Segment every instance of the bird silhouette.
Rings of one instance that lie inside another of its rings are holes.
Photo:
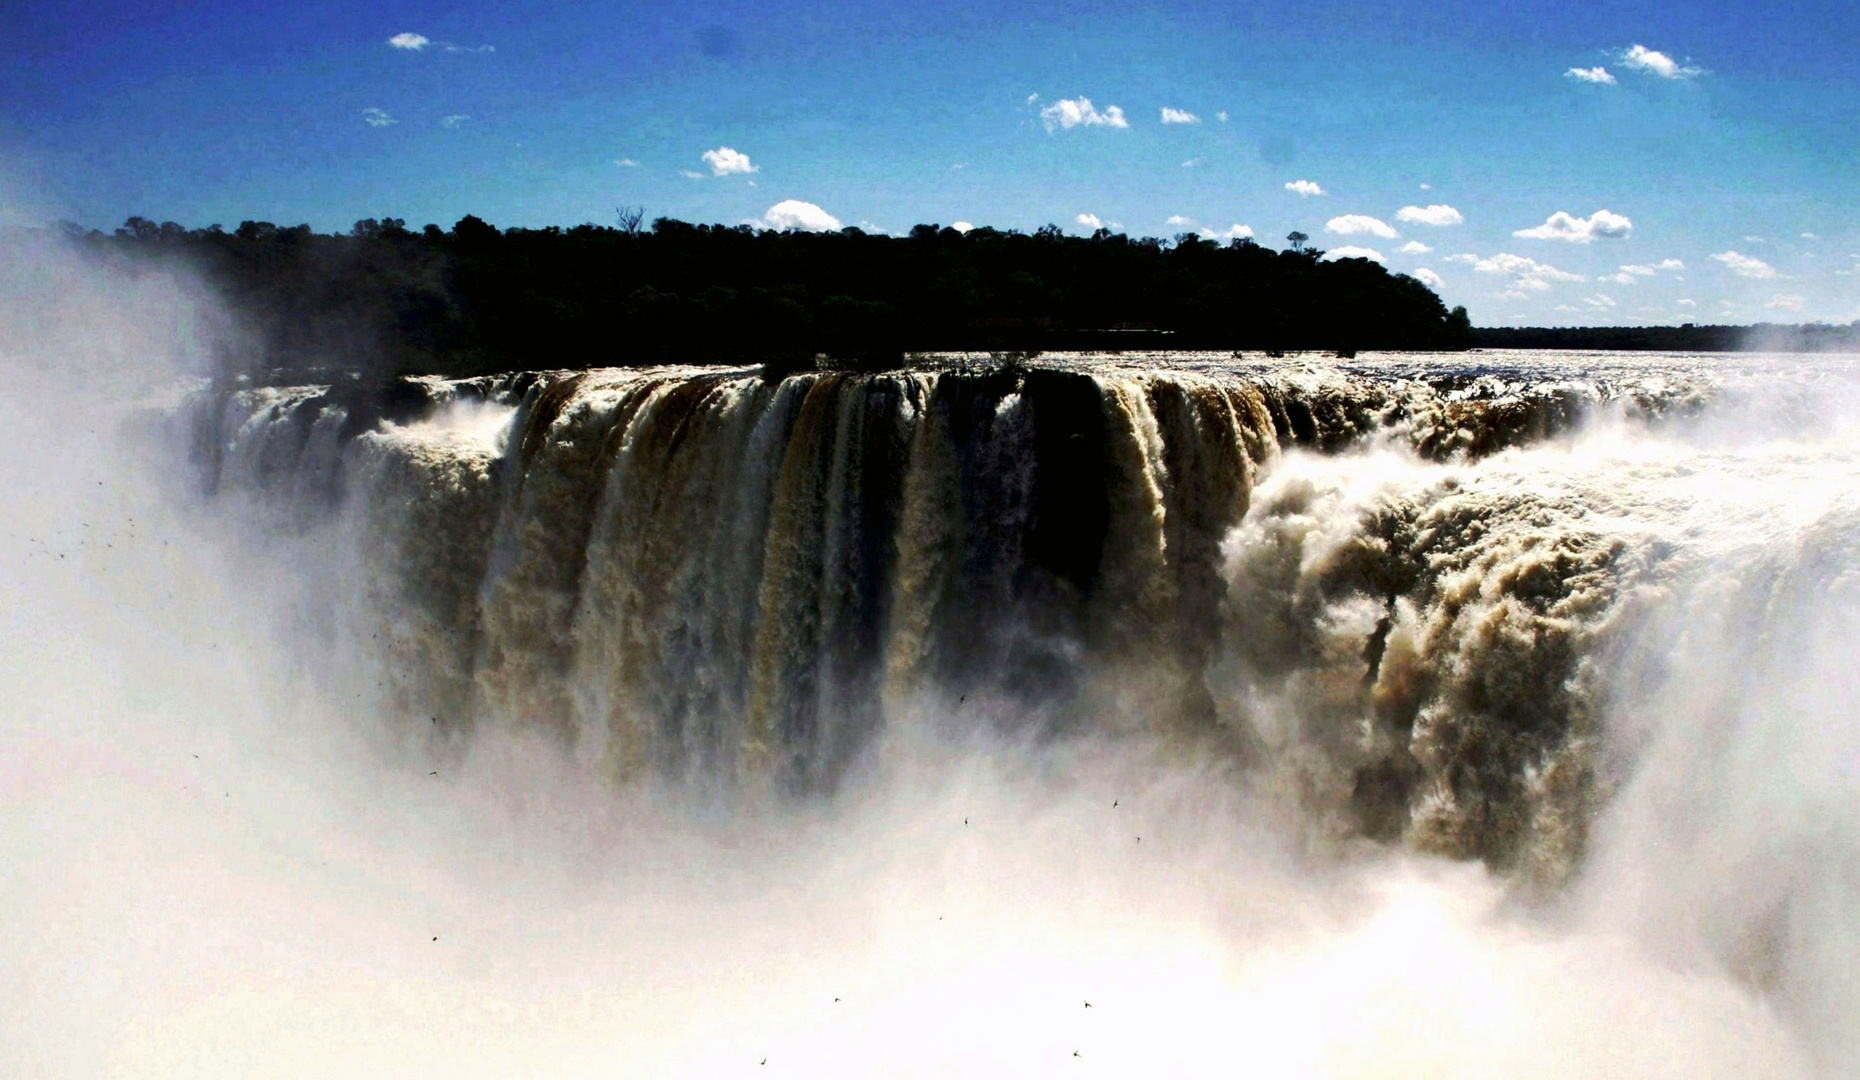
[[[1093,1007],[1089,1000],[1084,1003],[1084,1008],[1089,1009]]]
[[[1119,804],[1118,800],[1114,799],[1113,808],[1117,808]]]

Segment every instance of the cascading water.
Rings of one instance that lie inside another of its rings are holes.
[[[1215,744],[1262,775],[1284,772],[1335,833],[1404,841],[1417,850],[1484,860],[1550,886],[1572,874],[1602,794],[1611,651],[1711,531],[1673,511],[1693,466],[1611,457],[1595,449],[1611,438],[1696,456],[1716,402],[1726,409],[1805,408],[1812,382],[1754,394],[1761,371],[1602,356],[1541,362],[1518,356],[1269,365],[1195,357],[1140,362],[1084,358],[977,372],[951,362],[896,374],[808,374],[779,380],[705,369],[608,370],[402,386],[396,415],[328,388],[207,395],[200,403],[212,484],[347,515],[366,635],[395,713],[451,726],[533,725],[585,746],[616,772],[768,779],[789,790],[827,790],[889,721],[920,714],[1043,732],[1130,733]],[[1822,372],[1847,393],[1851,371],[1836,362]]]
[[[5,743],[3,907],[22,930],[5,949],[0,1071],[34,1075],[724,1075],[1857,1076],[1860,949],[1860,743],[1852,673],[1860,668],[1860,365],[1853,359],[1483,355],[1287,361],[1204,356],[1055,357],[1015,366],[933,358],[905,372],[790,375],[698,368],[536,373],[478,380],[201,391],[179,406],[119,392],[121,356],[85,334],[124,298],[96,294],[84,320],[10,320],[0,343],[14,381],[4,417],[26,450],[0,466],[8,501]],[[189,488],[163,435],[181,430],[193,461]],[[29,313],[72,301],[7,297]],[[127,455],[106,434],[131,417]]]

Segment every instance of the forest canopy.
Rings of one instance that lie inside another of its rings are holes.
[[[777,231],[660,219],[645,228],[634,213],[619,225],[499,229],[475,217],[413,231],[394,218],[361,220],[345,235],[248,220],[232,231],[133,218],[112,234],[71,228],[75,241],[103,257],[183,263],[203,273],[239,320],[243,343],[222,366],[261,377],[333,369],[385,377],[404,374],[468,375],[510,370],[676,362],[778,363],[818,355],[890,363],[907,351],[1132,348],[1289,350],[1462,349],[1473,344],[1465,309],[1449,310],[1425,284],[1362,258],[1331,259],[1299,242],[1279,252],[1243,239],[1220,245],[1197,237],[1135,238],[1105,230],[1079,238],[1050,225],[1033,233],[920,225],[900,237],[847,228],[834,232]]]

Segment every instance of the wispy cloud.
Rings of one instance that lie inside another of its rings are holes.
[[[639,167],[640,163],[636,160],[631,158],[621,158],[614,161],[615,166],[627,168],[634,168]]]
[[[1624,285],[1634,284],[1642,279],[1656,276],[1660,271],[1675,271],[1684,269],[1684,263],[1676,259],[1667,259],[1657,264],[1650,265],[1642,264],[1622,265],[1615,274],[1603,276],[1600,280],[1608,281]]]
[[[1063,99],[1040,108],[1039,116],[1049,132],[1059,129],[1069,129],[1082,126],[1102,126],[1114,128],[1128,128],[1129,124],[1122,109],[1113,104],[1101,111],[1094,107],[1089,98],[1081,96],[1074,99]]]
[[[1400,236],[1395,229],[1379,219],[1370,216],[1353,214],[1334,217],[1325,224],[1326,231],[1341,235],[1371,235],[1386,239],[1393,239]]]
[[[1321,196],[1327,193],[1318,183],[1305,179],[1297,179],[1283,185],[1285,190],[1303,197]]]
[[[1714,254],[1710,257],[1723,264],[1735,274],[1748,279],[1770,279],[1778,276],[1778,272],[1768,263],[1758,258],[1740,253],[1735,250],[1728,250],[1720,253]]]
[[[1798,295],[1778,294],[1765,304],[1767,309],[1797,312],[1803,311],[1804,306],[1804,298]]]
[[[703,152],[701,159],[709,165],[713,176],[720,177],[735,174],[749,174],[757,172],[759,168],[751,163],[749,156],[727,146],[720,147]]]
[[[1121,223],[1116,221],[1103,219],[1092,213],[1081,213],[1075,216],[1075,221],[1078,225],[1095,230],[1108,228],[1113,229],[1121,227]]]
[[[1633,226],[1631,219],[1602,209],[1585,218],[1579,218],[1561,211],[1552,214],[1542,225],[1514,231],[1514,237],[1531,239],[1554,240],[1586,244],[1598,238],[1618,239],[1630,236]]]
[[[1398,249],[1399,253],[1414,255],[1430,253],[1433,249],[1427,245],[1417,240],[1408,242]]]
[[[1801,239],[1814,241],[1819,239],[1818,235],[1813,232],[1805,231],[1800,234]]]
[[[1225,110],[1215,112],[1216,120],[1221,123],[1226,123],[1229,119],[1229,115]]]
[[[1199,116],[1189,111],[1165,106],[1160,109],[1162,125],[1186,125],[1199,124],[1201,121]]]
[[[1579,282],[1586,279],[1581,275],[1564,271],[1524,256],[1508,253],[1500,253],[1487,258],[1472,258],[1472,265],[1475,272],[1511,277],[1514,289],[1526,292],[1543,292],[1551,288],[1551,282]],[[1468,256],[1451,256],[1451,261],[1466,261]]]
[[[1193,168],[1199,166],[1205,159],[1198,157],[1182,160],[1181,165],[1182,168]]]
[[[1589,68],[1572,67],[1565,72],[1565,77],[1592,84],[1605,85],[1616,85],[1617,80],[1605,67],[1597,66]]]
[[[397,123],[396,119],[384,110],[370,106],[362,111],[362,118],[368,126],[379,128],[389,126]]]
[[[1191,226],[1194,224],[1193,219],[1183,215],[1178,214],[1169,216],[1164,223],[1173,226]]]
[[[1234,223],[1224,230],[1218,232],[1210,228],[1203,227],[1200,231],[1200,235],[1206,239],[1215,240],[1229,240],[1251,238],[1255,235],[1253,230],[1249,225]]]
[[[1452,206],[1444,204],[1431,204],[1425,207],[1411,205],[1402,207],[1397,213],[1397,219],[1403,222],[1433,226],[1446,226],[1462,224],[1465,220],[1462,214]]]
[[[1380,263],[1386,263],[1384,257],[1376,250],[1359,246],[1345,245],[1328,250],[1323,257],[1323,261],[1334,261],[1343,259],[1358,258],[1366,259]]]
[[[1704,73],[1702,68],[1682,65],[1665,53],[1647,48],[1637,43],[1622,54],[1621,63],[1628,68],[1662,78],[1674,80],[1691,78]]]
[[[1421,267],[1412,271],[1410,275],[1433,289],[1438,290],[1444,286],[1444,280],[1434,271],[1425,267]]]
[[[1598,293],[1583,299],[1584,303],[1595,310],[1608,310],[1618,306],[1617,301],[1605,294]]]
[[[466,114],[451,114],[442,117],[439,122],[440,126],[447,129],[457,129],[470,120],[470,116]]]
[[[689,179],[700,180],[705,178],[705,174],[701,172],[693,170],[680,170],[681,175]]]
[[[816,204],[796,199],[788,199],[771,206],[765,213],[760,222],[766,228],[780,230],[819,231],[836,231],[843,227],[841,221]]]
[[[388,46],[401,50],[417,52],[432,48],[449,53],[495,53],[495,47],[491,45],[468,46],[430,39],[423,35],[411,32],[401,32],[387,39]]]

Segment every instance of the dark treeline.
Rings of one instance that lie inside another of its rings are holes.
[[[1479,348],[1616,350],[1621,351],[1766,351],[1795,352],[1860,351],[1860,321],[1847,325],[1813,324],[1800,325],[1762,324],[1747,326],[1684,324],[1680,326],[1527,328],[1478,328],[1473,331],[1473,340]]]
[[[636,215],[623,215],[623,226],[500,230],[470,215],[448,230],[431,225],[413,232],[397,219],[361,221],[346,235],[258,222],[196,230],[136,217],[112,234],[72,229],[78,242],[107,257],[181,262],[203,273],[231,307],[245,336],[226,359],[228,369],[275,375],[333,368],[386,376],[411,373],[462,375],[535,368],[680,362],[804,363],[818,354],[882,364],[908,351],[1142,348],[1290,350],[1460,349],[1473,343],[1465,309],[1448,310],[1424,284],[1363,259],[1324,260],[1295,233],[1291,250],[1275,251],[1244,240],[1221,245],[1186,235],[1167,241],[1099,231],[1089,238],[1066,236],[1054,225],[1033,233],[920,225],[901,238],[850,229],[826,233],[780,232],[661,219],[642,229]]]

